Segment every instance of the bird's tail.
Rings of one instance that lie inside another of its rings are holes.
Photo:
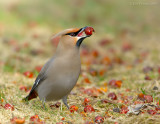
[[[29,95],[22,99],[23,103],[24,102],[30,101],[28,100],[29,96]]]
[[[25,102],[30,100],[36,98],[38,95],[36,91],[33,91],[29,93],[30,94],[21,100],[24,101],[25,101]]]

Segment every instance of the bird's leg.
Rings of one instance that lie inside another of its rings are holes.
[[[45,105],[45,99],[44,97],[42,101],[43,107],[46,111],[47,109]]]
[[[67,103],[67,94],[66,96],[62,98],[62,100],[66,107],[69,109],[69,107]]]
[[[62,111],[62,103],[61,101],[60,111]]]

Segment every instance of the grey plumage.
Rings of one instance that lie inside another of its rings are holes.
[[[69,29],[59,33],[55,36],[60,36],[60,40],[54,56],[44,65],[36,79],[34,84],[29,94],[24,100],[30,100],[39,96],[40,100],[44,102],[47,101],[56,101],[62,99],[63,103],[69,108],[68,104],[67,103],[67,97],[68,95],[76,84],[77,81],[80,73],[81,65],[79,50],[79,47],[83,39],[84,39],[89,36],[88,35],[82,36],[81,37],[77,36],[72,36],[75,31],[76,35],[83,32],[86,27],[85,28],[77,29]],[[79,46],[75,45],[78,44]]]

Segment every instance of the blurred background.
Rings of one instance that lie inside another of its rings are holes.
[[[117,49],[122,46],[126,47],[130,47],[135,46],[140,47],[139,50],[144,49],[144,44],[150,46],[154,41],[158,41],[160,30],[160,18],[159,14],[160,8],[160,2],[157,0],[121,0],[117,1],[109,0],[46,0],[1,0],[0,3],[0,62],[3,68],[3,71],[24,71],[28,64],[28,69],[33,68],[30,62],[42,65],[54,52],[57,41],[50,41],[50,37],[56,33],[65,29],[69,28],[78,27],[91,26],[95,29],[96,33],[90,38],[85,41],[82,49],[87,47],[84,46],[90,45],[92,49],[98,48],[97,44],[107,44],[113,41],[113,48]],[[112,48],[111,46],[107,47],[102,47],[100,46],[99,50],[102,51],[102,55],[107,53],[106,49]]]
[[[96,116],[101,120],[103,120],[96,115],[104,116],[106,123],[146,123],[158,123],[158,108],[148,107],[152,111],[143,110],[145,113],[135,116],[129,117],[125,115],[127,106],[134,104],[142,104],[137,98],[142,98],[144,103],[143,97],[147,100],[153,98],[149,95],[152,95],[154,99],[154,103],[158,105],[159,98],[160,62],[160,0],[0,0],[0,112],[0,123],[4,123],[6,124],[14,118],[19,117],[26,119],[26,123],[30,123],[31,118],[36,114],[47,123],[50,123],[62,121],[68,123],[76,122],[83,123],[82,121],[88,121],[85,123],[90,123],[89,120],[95,121],[94,116]],[[60,108],[56,109],[54,105],[45,112],[39,99],[36,99],[26,104],[20,102],[29,92],[35,79],[42,67],[51,56],[53,56],[58,43],[57,39],[51,40],[51,37],[58,32],[62,31],[65,29],[78,27],[81,28],[85,26],[90,26],[94,28],[95,32],[92,36],[84,40],[81,46],[80,51],[82,67],[80,77],[77,84],[69,97],[69,105],[75,105],[79,107],[79,110],[73,114],[69,114],[67,108],[60,112]],[[90,103],[95,109],[95,113],[84,113],[83,109],[84,105],[84,98],[89,98],[89,104],[86,102],[90,107]],[[117,99],[116,104],[108,103],[107,93],[111,93],[113,97]],[[16,106],[14,111],[5,110],[6,105],[12,109],[7,103]],[[124,113],[118,115],[118,111]],[[115,112],[111,111],[115,107]],[[157,116],[149,116],[156,114],[157,112]],[[35,115],[35,120],[38,116]],[[156,112],[153,110],[157,108]],[[102,102],[104,98],[104,103]]]
[[[4,22],[9,24],[5,27],[9,30],[12,30],[7,28],[14,28],[15,26],[19,29],[16,30],[22,30],[23,26],[30,24],[38,24],[49,29],[54,32],[65,28],[74,27],[82,27],[86,25],[90,25],[94,27],[98,30],[100,34],[108,32],[111,33],[125,29],[129,29],[133,31],[142,32],[140,33],[148,32],[151,30],[156,32],[160,30],[155,26],[159,24],[160,19],[159,16],[159,4],[158,0],[122,0],[118,1],[106,0],[69,0],[63,1],[49,0],[43,1],[45,0],[1,0],[0,5],[1,10],[0,12],[1,26]]]

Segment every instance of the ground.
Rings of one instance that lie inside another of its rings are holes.
[[[158,14],[160,4],[156,1],[151,2],[146,0],[142,2],[138,1],[117,2],[101,0],[97,1],[90,0],[86,1],[71,0],[67,1],[53,1],[49,0],[45,2],[41,0],[35,0],[34,2],[30,0],[26,1],[14,0],[2,0],[0,3],[0,73],[0,123],[16,123],[20,124],[27,123],[69,123],[83,124],[102,123],[112,123],[116,124],[125,123],[139,123],[143,124],[148,123],[160,123],[160,66],[160,52],[159,35],[160,31],[159,26],[160,18]],[[89,38],[84,41],[80,50],[82,67],[80,76],[77,84],[68,97],[69,110],[63,105],[61,111],[60,102],[62,101],[46,103],[46,109],[43,108],[41,101],[37,98],[28,102],[21,101],[29,92],[41,68],[50,57],[54,55],[57,43],[57,40],[50,40],[54,34],[65,29],[75,27],[83,27],[85,26],[91,26],[95,29],[95,33]],[[139,114],[130,110],[139,105],[142,108],[137,110]]]

